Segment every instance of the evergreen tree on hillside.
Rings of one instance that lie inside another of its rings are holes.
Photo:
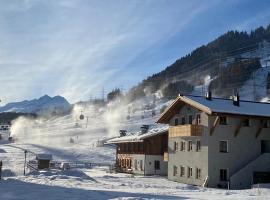
[[[122,95],[122,93],[120,89],[118,88],[116,88],[107,94],[107,99],[108,101],[112,101],[116,99],[121,97]]]

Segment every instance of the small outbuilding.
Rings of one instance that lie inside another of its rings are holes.
[[[36,155],[36,159],[38,162],[38,169],[46,169],[50,168],[50,162],[52,159],[52,155],[50,154],[38,154]]]

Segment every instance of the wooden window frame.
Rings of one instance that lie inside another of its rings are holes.
[[[196,152],[200,152],[201,150],[201,140],[196,140]],[[198,146],[198,144],[199,144],[199,145]],[[198,147],[199,147],[199,148],[198,149]]]
[[[179,150],[179,146],[177,141],[175,141],[174,144],[174,150],[175,152]]]
[[[228,117],[226,116],[220,116],[219,119],[219,124],[222,125],[228,125]],[[224,121],[222,119],[225,119],[225,124]]]
[[[138,162],[136,158],[134,161],[134,169],[137,170],[138,170]]]
[[[160,170],[160,161],[159,160],[155,160],[154,163],[155,170]]]
[[[242,126],[245,127],[250,127],[251,126],[251,122],[250,118],[247,118],[242,121]]]
[[[143,160],[140,160],[140,164],[139,162],[140,166],[140,170],[143,171]]]
[[[184,177],[185,175],[185,166],[180,166],[180,177]]]
[[[181,144],[180,151],[185,151],[185,144],[186,142],[185,141],[181,141]]]
[[[187,173],[188,178],[191,178],[193,174],[193,172],[191,171],[193,171],[192,167],[188,167],[188,175]]]
[[[219,140],[219,152],[222,153],[229,153],[229,141],[227,140]],[[222,151],[221,148],[221,144],[220,146],[221,142],[226,142],[227,145],[225,146],[227,146],[226,151]]]
[[[199,179],[200,181],[201,177],[201,172],[202,172],[201,168],[196,167],[196,179]]]
[[[188,124],[193,124],[193,115],[188,115]],[[190,118],[190,117],[191,117],[192,118]],[[191,122],[190,120],[191,119]]]
[[[193,149],[193,144],[192,140],[188,140],[188,146],[187,150],[190,151],[194,150]]]
[[[177,176],[177,170],[178,172],[177,166],[174,165],[173,168],[173,176]]]
[[[175,118],[174,121],[174,125],[177,126],[179,125],[179,118]]]
[[[186,123],[186,117],[182,117],[181,120],[181,125],[185,125]]]

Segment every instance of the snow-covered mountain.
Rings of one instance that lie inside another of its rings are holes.
[[[40,114],[45,113],[43,114],[58,113],[63,113],[68,112],[71,108],[71,106],[67,100],[63,97],[59,96],[51,97],[47,95],[45,95],[39,98],[40,99],[27,100],[20,102],[15,102],[9,103],[2,107],[0,107],[0,112],[7,112],[28,113],[33,113]]]

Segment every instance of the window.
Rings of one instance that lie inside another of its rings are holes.
[[[188,167],[188,176],[189,178],[192,177],[192,168],[190,167]]]
[[[143,160],[140,160],[140,169],[142,172],[143,168]]]
[[[268,128],[269,126],[268,121],[266,120],[261,120],[261,126],[264,128]]]
[[[182,123],[181,121],[182,125],[184,125],[186,124],[186,118],[184,117],[182,117]]]
[[[140,144],[139,142],[139,151],[142,152],[143,152],[144,148],[142,141]]]
[[[160,170],[160,161],[156,160],[155,161],[155,170]]]
[[[138,168],[138,164],[136,158],[134,161],[134,167],[136,171]]]
[[[250,121],[247,117],[247,119],[244,119],[242,123],[243,126],[245,127],[249,127],[250,125]]]
[[[196,142],[196,151],[201,151],[201,142],[202,141],[198,140]]]
[[[185,174],[185,168],[186,167],[182,166],[180,168],[180,175],[182,178]]]
[[[189,116],[188,120],[189,118],[189,124],[192,124],[193,119],[192,115],[189,115]]]
[[[185,151],[185,142],[183,141],[181,141],[181,151]]]
[[[200,168],[196,168],[196,179],[201,179],[201,169]]]
[[[178,124],[178,118],[175,118],[175,126],[179,125]]]
[[[199,114],[197,114],[196,119],[196,124],[201,124],[201,115]]]
[[[176,176],[177,174],[177,166],[173,166],[173,176]]]
[[[220,124],[223,125],[227,125],[227,117],[223,116],[221,116],[220,119]]]
[[[178,149],[178,142],[174,142],[174,151],[177,151]]]
[[[131,169],[132,165],[132,160],[130,159],[128,159],[128,166],[127,164],[128,169]]]
[[[228,176],[227,169],[220,169],[220,181],[227,181],[228,180]]]
[[[219,151],[222,153],[227,153],[228,151],[228,141],[219,141]]]
[[[188,151],[192,151],[192,141],[188,141]]]

